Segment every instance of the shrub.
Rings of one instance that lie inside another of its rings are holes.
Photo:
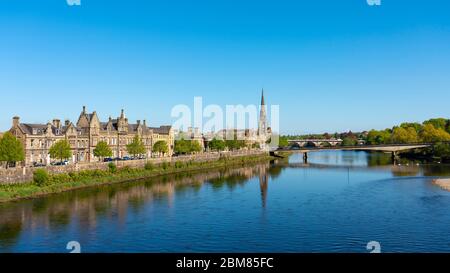
[[[175,164],[175,168],[178,168],[176,169],[181,168],[183,167],[183,163],[182,162],[178,162],[178,160]]]
[[[154,168],[153,164],[151,162],[147,162],[144,167],[144,169],[148,171],[152,171]]]
[[[121,170],[123,173],[132,173],[132,169],[128,166],[123,167]]]
[[[114,163],[110,163],[109,162],[108,167],[110,173],[116,173],[117,171],[117,167]]]
[[[46,170],[44,169],[39,169],[35,171],[33,175],[33,179],[34,183],[35,183],[39,186],[44,186],[49,180],[49,176]]]
[[[169,163],[167,162],[163,162],[161,165],[161,166],[163,170],[167,170],[169,167]]]
[[[65,183],[73,181],[73,179],[69,174],[65,174],[63,173],[64,174],[59,174],[50,176],[48,180],[48,181],[50,184],[55,183]]]

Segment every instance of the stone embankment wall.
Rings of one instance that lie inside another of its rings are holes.
[[[256,156],[267,155],[267,152],[259,151],[238,151],[240,152],[218,153],[205,153],[196,155],[182,156],[167,158],[155,158],[144,160],[120,161],[114,162],[119,170],[120,169],[125,167],[136,168],[143,168],[148,161],[154,164],[160,164],[164,162],[184,162],[193,161],[197,162],[214,161],[219,159],[224,156],[231,157]],[[8,184],[28,182],[33,180],[33,173],[38,168],[26,167],[19,167],[17,168],[9,168],[11,169],[0,168],[0,184]],[[107,170],[109,163],[98,162],[94,163],[80,163],[63,166],[52,166],[42,167],[50,173],[54,174],[63,173],[75,172],[89,170]]]

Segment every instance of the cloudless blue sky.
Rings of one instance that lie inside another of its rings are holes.
[[[380,7],[367,6],[366,0],[170,0],[81,0],[81,6],[68,6],[65,0],[2,0],[0,6],[0,130],[9,130],[12,116],[19,115],[25,123],[45,123],[54,117],[76,120],[83,105],[98,112],[102,119],[118,116],[121,108],[125,108],[129,120],[146,119],[153,126],[173,123],[169,113],[175,104],[193,105],[193,96],[203,96],[205,104],[254,104],[259,103],[261,88],[265,88],[267,103],[281,105],[281,133],[306,133],[377,129],[390,127],[403,121],[421,121],[433,117],[450,117],[450,0],[383,0]]]

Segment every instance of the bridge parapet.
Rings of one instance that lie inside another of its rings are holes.
[[[288,140],[288,144],[289,143],[292,145],[297,145],[300,147],[313,146],[318,147],[326,145],[329,146],[335,146],[339,145],[343,143],[343,140],[341,139],[302,139],[298,140]]]

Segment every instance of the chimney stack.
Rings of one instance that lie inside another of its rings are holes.
[[[65,126],[69,126],[70,124],[70,120],[65,120]]]
[[[146,129],[147,127],[147,125],[146,120],[143,120],[143,125]]]
[[[86,112],[86,106],[83,106],[83,114],[87,113]]]
[[[20,117],[16,116],[14,117],[13,118],[13,127],[17,127],[20,123]]]
[[[61,128],[61,123],[59,119],[53,119],[53,126],[59,129]]]

